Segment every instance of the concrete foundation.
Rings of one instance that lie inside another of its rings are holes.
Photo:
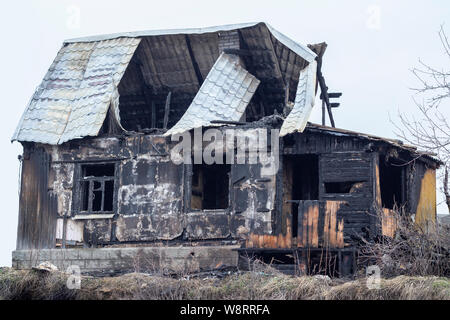
[[[66,271],[71,266],[78,266],[83,274],[95,274],[99,275],[120,274],[132,272],[161,273],[188,273],[215,269],[226,266],[238,266],[238,252],[233,250],[239,246],[199,246],[197,247],[139,247],[105,248],[55,249],[25,250],[17,250],[12,253],[12,266],[17,269],[29,269],[45,261],[49,261],[62,271]]]

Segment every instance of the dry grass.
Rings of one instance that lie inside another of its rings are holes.
[[[59,272],[44,273],[35,271],[19,271],[4,267],[0,272],[0,299],[87,299],[91,300],[106,299],[169,299],[267,299],[271,300],[280,299],[284,300],[313,299],[327,300],[360,299],[442,299],[450,300],[450,279],[434,277],[414,277],[402,276],[382,280],[380,289],[368,290],[365,279],[344,282],[340,280],[331,280],[324,277],[292,277],[276,273],[258,272],[249,272],[230,275],[222,279],[215,278],[193,279],[179,279],[135,273],[114,277],[96,278],[82,276],[81,289],[77,290],[71,290],[66,287],[67,275]]]

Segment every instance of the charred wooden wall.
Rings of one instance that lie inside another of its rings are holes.
[[[275,175],[265,175],[265,169],[259,164],[252,165],[238,164],[232,165],[230,175],[230,186],[229,207],[222,210],[191,210],[189,197],[192,177],[192,165],[175,165],[170,158],[171,143],[166,138],[156,135],[138,135],[140,136],[88,138],[67,143],[61,146],[40,145],[42,151],[38,152],[33,148],[26,151],[35,157],[48,157],[40,162],[33,160],[36,166],[41,162],[46,164],[47,171],[30,172],[28,163],[24,162],[24,180],[31,179],[43,185],[42,190],[50,190],[53,195],[54,205],[50,210],[53,215],[54,231],[40,228],[42,234],[56,236],[57,243],[64,246],[74,244],[93,246],[109,244],[120,244],[141,243],[166,240],[192,241],[236,239],[250,229],[268,234],[272,232],[272,212],[275,207]],[[114,197],[114,218],[81,218],[78,211],[80,198],[75,187],[79,179],[81,165],[97,163],[117,163],[116,182]],[[28,228],[31,224],[22,217],[36,215],[28,203],[37,197],[25,183],[22,189],[21,208],[28,208],[26,212],[21,213],[20,226]],[[27,241],[27,236],[20,232],[18,238]],[[37,247],[43,246],[32,239]],[[50,247],[55,247],[55,240]]]
[[[141,135],[128,137],[84,139],[77,142],[72,142],[59,147],[48,147],[48,152],[53,154],[53,160],[51,168],[54,172],[53,188],[58,193],[58,227],[57,234],[60,239],[64,237],[68,243],[77,242],[83,242],[88,245],[107,244],[121,242],[126,243],[139,241],[170,240],[179,237],[183,231],[182,201],[183,195],[183,166],[178,166],[172,163],[169,156],[169,144],[160,136]],[[117,163],[114,197],[114,217],[107,219],[95,219],[77,220],[77,195],[72,188],[79,174],[77,168],[82,164],[92,163]]]
[[[17,239],[17,249],[53,248],[55,244],[56,214],[56,196],[48,188],[48,177],[51,158],[42,148],[36,148],[31,145],[27,145],[24,152],[22,166],[22,172]]]
[[[158,135],[145,135],[87,138],[67,143],[60,146],[35,145],[25,145],[18,236],[18,248],[43,248],[54,247],[55,243],[63,245],[83,245],[94,246],[106,244],[124,245],[166,240],[180,241],[233,240],[246,239],[247,247],[283,248],[313,246],[323,246],[342,247],[356,242],[360,235],[373,236],[382,231],[373,217],[374,206],[378,205],[380,194],[378,163],[379,155],[372,143],[363,139],[340,135],[323,134],[307,131],[301,134],[291,135],[280,141],[280,168],[275,174],[260,164],[233,164],[229,173],[229,208],[212,210],[195,210],[191,208],[192,165],[175,165],[170,158],[171,144],[168,139]],[[80,165],[91,163],[116,163],[116,179],[114,195],[114,215],[108,218],[82,219],[78,216],[77,195],[75,186],[79,178]],[[283,164],[284,156],[317,154],[318,164],[318,198],[302,202],[296,212],[292,212],[292,206],[286,204],[286,200],[293,200],[286,191],[287,178],[290,169]],[[435,183],[434,168],[427,167],[422,161],[415,161],[407,166],[407,207],[412,212],[417,212],[417,220],[435,213]],[[351,188],[344,192],[330,192],[325,184],[339,184],[351,182]],[[293,238],[294,227],[299,234]],[[293,220],[293,215],[298,215],[297,220]],[[392,231],[389,225],[384,229]]]
[[[291,136],[284,140],[283,155],[317,154],[319,161],[319,195],[317,200],[343,203],[337,208],[336,216],[337,222],[343,222],[343,235],[345,243],[350,243],[357,239],[359,235],[369,236],[372,226],[371,213],[374,197],[374,155],[371,144],[361,139],[349,137],[305,132],[300,135]],[[349,192],[343,193],[326,192],[325,183],[346,183],[351,181],[354,185]],[[289,212],[289,207],[284,204],[282,216],[279,222],[281,224],[286,220],[288,224],[292,219],[292,214],[298,214],[294,212]],[[323,233],[324,220],[319,219],[320,228],[319,233]],[[325,209],[318,211],[320,217],[324,217]],[[293,227],[288,225],[288,228],[280,231],[287,232]],[[338,229],[332,232],[339,232]]]

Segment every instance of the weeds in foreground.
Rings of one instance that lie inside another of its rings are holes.
[[[309,276],[296,277],[279,274],[254,271],[229,275],[223,278],[174,278],[136,273],[132,273],[120,276],[99,278],[82,276],[81,289],[77,290],[71,290],[66,287],[66,282],[69,275],[59,272],[42,272],[31,270],[25,271],[3,268],[0,273],[0,300],[24,299],[45,300],[63,300],[72,299],[89,300],[110,299],[119,300],[128,299],[137,300],[150,299],[154,300],[193,299],[233,299],[292,300],[317,299],[321,300],[370,299],[443,299],[450,300],[450,279],[435,277],[415,277],[401,276],[390,279],[382,279],[380,289],[368,289],[365,278],[344,282],[339,279],[330,279],[325,277]]]

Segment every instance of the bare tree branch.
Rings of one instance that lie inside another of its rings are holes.
[[[445,113],[449,114],[450,82],[450,67],[447,65],[442,68],[433,67],[419,60],[419,66],[410,70],[419,82],[419,87],[415,88],[411,88],[416,95],[413,99],[418,111],[418,116],[408,115],[404,113],[398,112],[399,124],[391,120],[396,130],[395,134],[408,143],[417,145],[426,151],[434,153],[444,164],[441,176],[443,185],[440,189],[444,194],[446,203],[450,213],[450,201],[448,172],[450,167],[450,124]],[[450,44],[442,24],[438,34],[445,55],[450,61]]]

